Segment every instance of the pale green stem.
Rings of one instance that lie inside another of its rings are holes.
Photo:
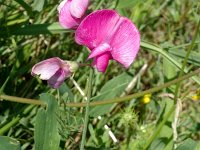
[[[131,100],[131,99],[141,97],[146,94],[150,94],[156,92],[157,92],[163,89],[179,82],[187,79],[191,77],[199,74],[200,73],[200,69],[198,69],[194,71],[187,74],[183,76],[168,82],[164,84],[150,89],[145,91],[140,92],[126,96],[120,98],[116,98],[107,100],[104,100],[92,102],[91,101],[90,106],[104,105],[107,104],[123,102]],[[19,97],[4,95],[0,95],[0,99],[2,99],[14,102],[25,103],[29,104],[40,105],[45,106],[45,104],[41,101],[34,99],[23,98]],[[85,107],[86,105],[86,103],[66,103],[66,106],[69,107]]]
[[[14,102],[22,103],[29,104],[40,105],[45,106],[45,102],[44,104],[42,101],[35,99],[31,99],[18,97],[6,95],[0,95],[0,100],[6,100]]]
[[[84,146],[86,141],[86,135],[88,126],[89,116],[89,110],[90,102],[92,87],[92,82],[93,70],[91,67],[90,72],[88,86],[87,96],[86,109],[84,122],[84,126],[82,136],[81,145],[80,150],[84,150]]]

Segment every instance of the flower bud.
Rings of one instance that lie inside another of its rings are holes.
[[[59,17],[59,22],[64,28],[69,29],[76,29],[84,17],[86,11],[89,3],[89,0],[63,0],[58,7]]]
[[[142,100],[143,103],[146,104],[150,103],[151,99],[151,94],[148,94],[144,95],[144,96]]]
[[[33,66],[31,74],[34,76],[39,75],[39,78],[43,80],[47,80],[48,84],[53,88],[57,88],[63,83],[65,79],[69,77],[77,70],[79,66],[77,62],[70,61],[66,61],[59,59],[61,58],[55,57],[54,58],[50,58],[38,63]]]

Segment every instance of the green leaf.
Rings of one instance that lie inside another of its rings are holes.
[[[160,139],[156,139],[155,142],[154,140],[148,149],[149,150],[163,150],[166,144],[166,142],[167,138],[158,138]]]
[[[196,146],[195,150],[200,150],[200,142],[199,140],[196,144]]]
[[[165,150],[171,150],[173,147],[173,138],[172,140],[173,135],[173,131],[171,127],[172,122],[174,117],[173,113],[167,120],[165,124],[163,126],[161,130],[160,129],[159,137],[166,138],[165,142],[166,142]],[[163,62],[163,69],[164,77],[166,81],[165,82],[167,82],[169,80],[171,80],[176,77],[176,70],[175,70],[173,65],[166,59],[164,59]],[[162,108],[161,111],[158,121],[158,124],[165,118],[167,114],[170,110],[174,103],[170,98],[163,98],[160,104],[161,108]],[[173,92],[175,87],[173,86],[171,86],[167,88],[168,91],[172,91]]]
[[[56,100],[52,95],[45,93],[40,95],[40,99],[48,104],[47,105],[46,111],[44,108],[40,108],[36,116],[35,133],[34,137],[35,141],[35,149],[40,150],[59,150],[60,136],[58,133],[58,125],[57,118],[56,114],[58,109],[58,105]]]
[[[161,129],[159,134],[158,137],[163,138],[165,138],[165,150],[169,149],[170,150],[173,148],[173,141],[172,136],[173,138],[173,132],[171,126],[171,125],[173,118],[173,113],[167,120],[165,124],[163,125],[162,129]],[[173,101],[168,98],[164,98],[162,102],[161,101],[161,105],[165,105],[160,107],[162,108],[163,107],[164,107],[160,115],[159,119],[157,123],[158,124],[165,118],[167,114],[170,110],[170,109],[173,105],[174,104]],[[164,148],[162,149],[164,150]]]
[[[32,5],[33,9],[34,10],[35,10],[39,12],[42,11],[43,8],[45,3],[45,0],[34,0],[33,7]]]
[[[0,149],[3,150],[21,150],[19,141],[18,141],[15,139],[8,137],[4,136],[0,136]]]
[[[190,139],[186,139],[188,140],[183,141],[183,143],[178,146],[176,150],[195,150],[196,146],[197,146],[197,142],[196,142],[193,140],[189,138]]]
[[[173,115],[172,113],[170,117],[168,116],[167,115],[171,108],[174,104],[174,102],[169,98],[165,98],[165,97],[159,102],[160,104],[160,112],[158,116],[158,119],[157,124],[160,124],[166,116],[167,117],[168,117],[166,122],[162,127],[162,128],[159,133],[158,137],[164,139],[165,139],[165,146],[161,149],[165,150],[169,150],[173,149],[173,138],[172,140],[173,135],[173,131],[171,127],[171,126],[173,119]],[[164,75],[163,77],[165,82],[171,80],[176,77],[177,73],[175,68],[169,60],[164,58],[163,61],[163,71]],[[173,94],[174,88],[174,86],[171,86],[167,88],[167,91],[171,93],[170,91],[172,91]]]
[[[175,58],[169,55],[168,53],[158,46],[150,43],[148,42],[142,41],[141,43],[141,47],[146,48],[146,49],[154,51],[160,54],[171,63],[175,66],[180,69],[182,68],[182,64],[178,62]],[[199,78],[194,76],[195,77],[192,77],[193,80],[200,85],[200,80]],[[184,72],[187,73],[188,73],[189,69],[186,67],[185,66]]]
[[[74,96],[71,90],[66,83],[64,83],[59,87],[59,91],[63,99],[67,99],[66,95],[67,97],[68,95],[68,97],[72,102],[74,100]]]
[[[16,28],[16,25],[12,26],[10,26],[7,28],[0,28],[0,30],[3,32],[0,32],[0,35],[4,35],[8,33],[7,32],[12,35],[31,35],[48,34],[55,34],[67,32],[73,32],[73,30],[69,30],[62,28],[64,27],[59,26],[61,25],[57,22],[53,23],[40,24],[36,24],[21,26],[19,27],[18,25]]]
[[[192,51],[194,52],[191,52],[189,56],[188,61],[189,62],[195,65],[200,66],[200,53],[196,52]],[[184,59],[186,55],[186,51],[181,50],[177,50],[173,49],[171,51],[171,48],[168,52],[171,54],[172,54],[177,57],[183,59]]]
[[[121,95],[121,94],[125,89],[129,83],[131,81],[132,77],[126,73],[124,73],[114,78],[109,81],[101,88],[100,93],[98,96],[92,98],[92,100],[96,101],[101,100],[109,99],[114,98]],[[113,104],[110,104],[106,105],[93,107],[90,111],[90,116],[95,117],[105,114],[109,112],[109,110]]]

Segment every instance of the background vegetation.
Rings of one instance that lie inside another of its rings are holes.
[[[200,140],[200,100],[200,81],[199,74],[195,77],[185,78],[182,83],[172,85],[166,88],[160,87],[160,85],[177,78],[185,73],[194,71],[200,67],[200,34],[199,30],[200,2],[197,0],[129,0],[96,0],[91,1],[88,13],[98,9],[116,9],[120,14],[129,18],[135,23],[140,31],[142,40],[140,51],[133,65],[127,71],[115,62],[111,62],[105,74],[94,72],[92,88],[92,101],[105,100],[136,93],[155,87],[157,87],[161,90],[147,95],[143,94],[138,97],[132,97],[126,102],[90,107],[90,117],[86,141],[86,149],[150,149],[148,150],[175,149],[180,150],[184,149],[191,150],[200,150],[200,145],[198,141]],[[33,78],[30,73],[32,66],[38,62],[48,58],[57,56],[65,60],[74,60],[80,62],[85,62],[89,53],[86,48],[76,44],[74,40],[74,32],[61,28],[57,22],[58,18],[57,8],[59,1],[41,0],[0,0],[0,93],[1,97],[0,108],[0,149],[34,149],[48,149],[49,143],[54,143],[59,137],[61,141],[59,145],[60,149],[79,149],[84,119],[84,108],[70,107],[64,105],[68,102],[85,102],[84,97],[77,88],[76,83],[86,94],[89,74],[89,68],[80,68],[72,78],[67,80],[58,90],[52,89],[44,82],[37,78]],[[11,96],[22,97],[45,100],[51,108],[46,111],[41,107],[34,105],[18,103],[7,101],[2,96],[6,94]],[[109,130],[111,130],[117,139],[115,143],[109,135]],[[53,130],[53,128],[59,128],[59,133]],[[187,63],[186,67],[182,67],[185,61]],[[111,129],[105,129],[106,124]],[[182,74],[181,68],[185,70]],[[101,115],[101,119],[96,118]],[[15,143],[9,145],[9,142]],[[171,125],[173,121],[173,128]],[[57,146],[55,143],[55,150]]]

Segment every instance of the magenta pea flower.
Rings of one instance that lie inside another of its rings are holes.
[[[111,59],[115,60],[121,64],[126,68],[130,66],[135,58],[139,50],[140,44],[140,33],[136,27],[129,19],[125,17],[121,17],[116,11],[112,10],[99,10],[92,13],[83,19],[81,23],[77,29],[75,35],[75,39],[78,44],[87,46],[91,51],[91,52],[88,58],[89,59],[93,58],[93,64],[99,72],[105,72],[109,62]]]
[[[64,28],[69,29],[76,29],[84,17],[84,15],[86,11],[89,4],[89,0],[63,0],[58,7],[59,17],[59,22]]]
[[[50,58],[45,60],[38,63],[33,66],[31,74],[34,76],[39,75],[39,78],[43,80],[47,80],[48,84],[53,88],[57,88],[63,83],[65,79],[71,76],[73,72],[75,72],[78,68],[78,63],[70,61],[66,61],[59,59],[61,58],[55,57],[54,58]]]

